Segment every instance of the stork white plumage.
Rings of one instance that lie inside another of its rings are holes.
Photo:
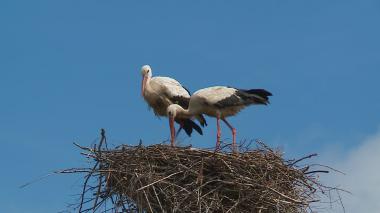
[[[177,104],[182,107],[186,109],[188,108],[190,98],[190,94],[188,90],[183,87],[179,82],[174,79],[167,77],[152,77],[152,68],[148,65],[144,65],[141,69],[142,77],[141,94],[150,107],[152,108],[156,116],[167,116],[167,107],[172,104]],[[176,118],[175,122],[179,123],[181,127],[177,133],[178,133],[182,127],[190,137],[194,128],[198,133],[202,135],[202,130],[195,122],[188,118]],[[199,120],[202,126],[206,125],[206,121],[203,117],[199,117]],[[174,142],[175,132],[171,136],[171,143],[174,147]],[[170,124],[174,129],[174,123]]]
[[[173,123],[175,118],[188,118],[205,114],[212,117],[216,117],[217,123],[217,137],[216,150],[220,150],[220,137],[221,139],[220,120],[221,120],[231,129],[233,138],[233,150],[236,151],[236,130],[226,119],[226,117],[233,116],[247,106],[254,104],[261,104],[265,105],[269,104],[269,96],[273,95],[271,93],[263,89],[255,89],[245,90],[222,86],[215,86],[196,91],[190,98],[188,109],[185,109],[179,105],[175,104],[168,106],[167,112],[170,122]]]

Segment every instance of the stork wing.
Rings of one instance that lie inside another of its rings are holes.
[[[187,109],[189,104],[190,96],[190,92],[185,88],[177,81],[174,79],[166,77],[153,77],[152,80],[153,86],[157,87],[161,87],[159,88],[162,92],[162,94],[164,94],[166,98],[172,102],[172,104],[177,104]]]
[[[199,97],[208,105],[219,107],[232,106],[236,105],[237,102],[239,102],[239,97],[235,94],[237,90],[233,88],[222,86],[216,86],[212,87],[206,88],[196,91],[193,95]]]
[[[222,86],[215,86],[203,89],[202,89],[194,93],[194,96],[197,96],[203,99],[205,103],[209,105],[214,106],[218,108],[237,107],[243,107],[252,104],[269,104],[268,96],[272,95],[271,93],[265,90],[261,89],[257,89],[245,90]]]

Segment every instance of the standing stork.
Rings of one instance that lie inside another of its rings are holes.
[[[220,137],[221,139],[220,120],[221,120],[232,130],[233,142],[232,144],[234,153],[236,150],[236,130],[226,119],[226,117],[233,116],[249,105],[256,104],[260,104],[265,105],[269,104],[269,100],[268,96],[272,96],[272,94],[264,89],[252,89],[248,90],[232,88],[233,87],[217,86],[213,87],[205,88],[197,91],[191,96],[188,109],[185,109],[177,104],[170,105],[167,110],[170,124],[174,122],[174,119],[183,118],[191,118],[189,117],[205,114],[212,117],[216,117],[217,123],[217,137],[216,150],[220,150]],[[173,138],[174,127],[171,132]]]
[[[185,109],[189,108],[188,107],[190,98],[190,94],[188,90],[182,86],[179,82],[174,79],[167,77],[152,77],[152,68],[148,65],[144,65],[141,69],[142,77],[141,94],[150,107],[152,108],[156,116],[167,116],[167,107],[172,104],[176,104]],[[183,127],[188,136],[191,136],[193,129],[197,131],[201,136],[203,134],[201,129],[194,121],[189,118],[178,118],[180,117],[174,119],[180,126],[177,135]],[[203,116],[197,116],[196,118],[198,119],[202,127],[207,125],[206,121]],[[171,145],[174,146],[174,135],[171,139]],[[170,128],[174,128],[174,122],[170,124]]]

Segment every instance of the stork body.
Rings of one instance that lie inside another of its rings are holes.
[[[222,86],[215,86],[196,91],[190,98],[188,109],[185,109],[178,105],[170,105],[167,112],[170,118],[187,118],[193,116],[198,116],[204,114],[216,118],[217,122],[217,139],[216,150],[220,149],[220,140],[221,136],[220,121],[221,120],[231,129],[233,137],[233,149],[236,150],[236,130],[226,119],[227,117],[236,115],[239,112],[246,107],[253,104],[261,104],[266,105],[270,102],[268,96],[272,95],[271,93],[263,89],[255,89],[245,90]]]
[[[176,103],[183,107],[187,108],[189,104],[190,95],[188,91],[177,81],[171,78],[165,77],[154,77],[147,80],[143,95],[144,99],[153,110],[156,116],[166,116],[166,110],[169,105]]]
[[[152,71],[149,65],[144,65],[141,70],[143,78],[142,83],[142,89],[141,93],[145,100],[148,104],[153,110],[156,116],[167,116],[167,107],[172,104],[177,104],[185,109],[187,109],[189,105],[190,95],[189,91],[182,86],[179,82],[174,79],[167,77],[152,77]],[[194,128],[198,133],[202,135],[202,129],[193,121],[189,118],[176,118],[175,121],[180,124],[181,128],[183,128],[190,137]],[[202,126],[206,125],[206,120],[202,117],[204,119],[199,119]],[[174,145],[174,141],[175,140],[171,139],[172,145]]]

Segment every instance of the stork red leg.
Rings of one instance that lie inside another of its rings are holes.
[[[221,150],[220,149],[220,141],[221,135],[220,122],[220,118],[218,115],[217,120],[217,138],[216,147],[215,151]]]
[[[227,126],[231,129],[233,138],[232,147],[234,154],[236,151],[236,130],[225,118],[221,119],[224,121]]]
[[[175,131],[174,122],[174,118],[170,117],[169,119],[169,123],[171,135],[171,140],[170,140],[172,148],[173,146],[174,148],[175,136]]]

